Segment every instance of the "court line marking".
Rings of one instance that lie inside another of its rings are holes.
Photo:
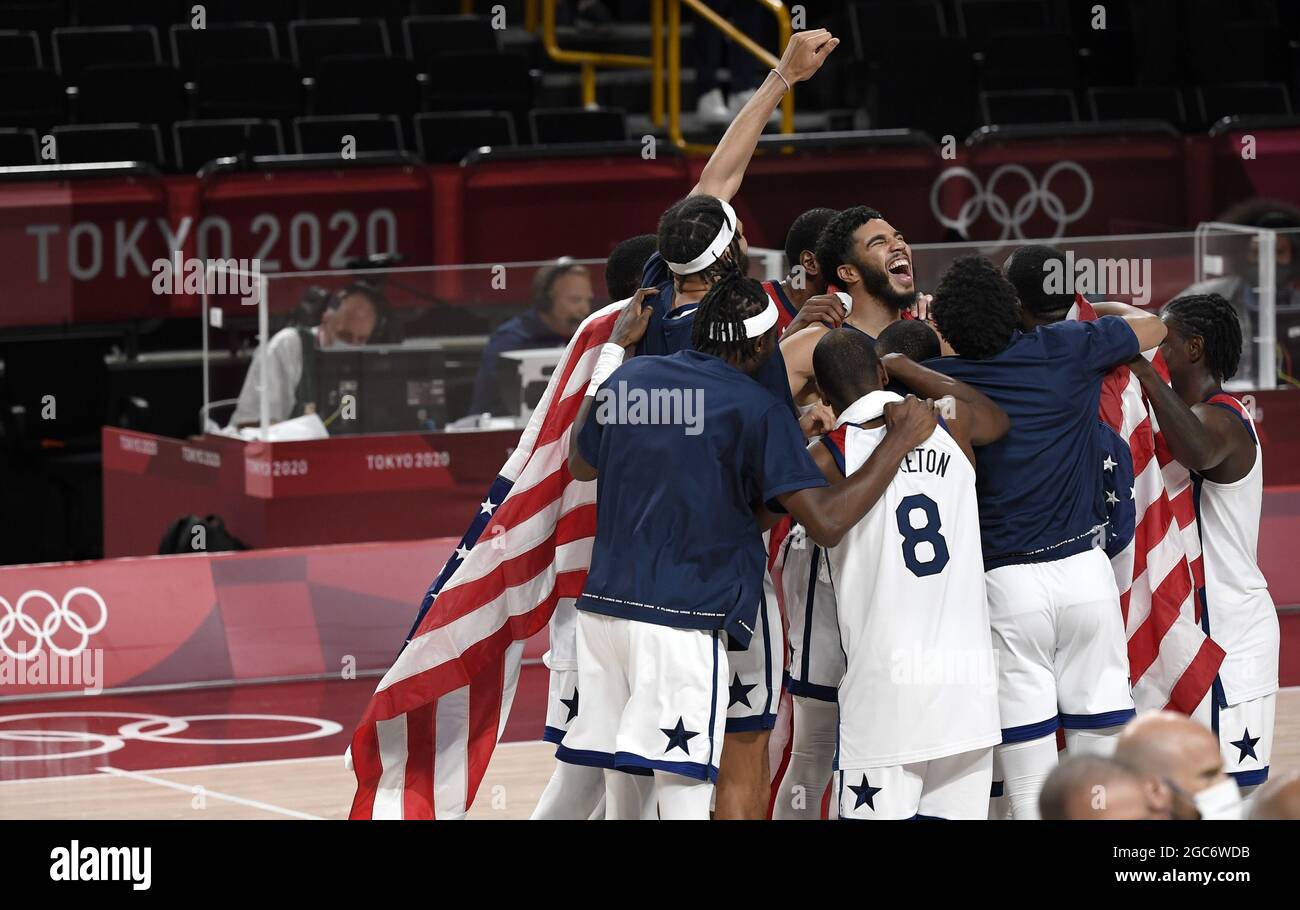
[[[343,767],[343,754],[294,758],[266,759],[184,766],[150,768],[130,773],[154,774],[197,771],[207,771],[219,769],[287,764],[291,763],[337,761]],[[40,782],[72,781],[100,777],[96,771],[87,773],[52,776],[19,778],[0,780],[0,786]],[[551,745],[540,739],[536,741],[524,740],[498,743],[496,748]]]
[[[124,777],[187,793],[193,796],[196,789],[201,790],[204,796],[304,820],[324,820],[322,817],[300,812],[271,804],[213,790],[201,785],[187,785],[155,777],[145,773],[128,771],[104,765],[96,770],[113,776]]]

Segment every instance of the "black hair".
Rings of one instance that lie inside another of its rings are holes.
[[[788,268],[792,269],[800,264],[801,255],[805,250],[813,252],[815,257],[817,242],[826,225],[838,214],[837,210],[823,207],[808,210],[798,216],[790,226],[785,242],[785,252]]]
[[[814,347],[812,363],[818,386],[833,408],[845,407],[879,386],[877,382],[879,360],[874,343],[866,333],[845,327],[829,330]]]
[[[941,345],[938,335],[925,321],[913,319],[905,320],[901,319],[888,325],[877,337],[877,354],[881,356],[890,353],[902,354],[917,363],[939,357],[941,353]]]
[[[369,302],[374,310],[377,322],[386,315],[388,304],[386,297],[373,285],[364,281],[355,281],[338,290],[329,298],[326,308],[330,310],[335,310],[342,304],[343,300],[351,296],[361,296]]]
[[[1056,262],[1061,274],[1065,275],[1066,257],[1062,252],[1050,246],[1036,244],[1018,248],[1009,255],[1005,264],[1006,277],[1014,287],[1022,307],[1035,317],[1051,317],[1058,321],[1064,318],[1075,302],[1074,294],[1066,291],[1050,292],[1046,290],[1046,277],[1050,262]]]
[[[1242,350],[1243,338],[1238,313],[1229,301],[1217,293],[1182,296],[1168,303],[1164,309],[1164,314],[1170,317],[1184,337],[1199,337],[1203,340],[1205,364],[1220,382],[1231,379],[1237,371]]]
[[[931,310],[936,329],[959,355],[967,359],[980,360],[994,356],[1006,347],[1017,329],[1018,304],[1015,289],[990,261],[981,256],[969,255],[955,259],[941,276],[935,291]]]
[[[694,317],[692,332],[692,346],[697,351],[742,363],[756,356],[763,336],[752,338],[747,337],[743,321],[748,318],[758,315],[769,305],[770,299],[759,282],[744,275],[734,268],[725,272],[713,283],[700,302]]]
[[[822,272],[830,283],[837,281],[837,269],[851,259],[853,247],[853,234],[861,226],[871,220],[885,218],[880,212],[867,206],[854,206],[840,212],[827,222],[816,243],[815,254]]]
[[[695,195],[681,200],[669,208],[660,219],[657,235],[657,248],[667,263],[686,263],[692,261],[702,254],[718,235],[727,217],[718,198],[707,195]],[[728,271],[737,268],[740,263],[739,231],[729,244],[730,258],[725,256],[695,273],[710,282],[716,280]]]
[[[534,276],[531,291],[531,305],[540,312],[547,313],[552,307],[551,292],[556,282],[562,277],[569,274],[587,274],[587,268],[564,256],[551,265],[540,268]]]
[[[656,250],[658,240],[654,234],[643,234],[624,240],[614,247],[606,262],[604,274],[606,288],[611,300],[618,301],[631,297],[640,288],[646,262]]]

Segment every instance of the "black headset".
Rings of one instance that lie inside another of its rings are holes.
[[[562,257],[555,264],[541,268],[533,281],[531,306],[541,313],[550,313],[553,307],[551,293],[556,282],[563,276],[585,268],[568,257]]]

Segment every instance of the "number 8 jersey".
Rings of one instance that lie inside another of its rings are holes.
[[[942,424],[925,443],[908,453],[881,499],[828,555],[847,670],[839,689],[840,727],[837,767],[842,770],[865,769],[920,762],[991,746],[1001,741],[997,702],[997,678],[986,599],[974,466]],[[866,463],[887,430],[860,426],[881,417],[884,404],[902,399],[892,392],[875,391],[857,401],[840,415],[836,429],[822,439],[846,477]]]

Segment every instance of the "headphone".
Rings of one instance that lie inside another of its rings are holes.
[[[577,263],[571,257],[561,257],[552,265],[546,266],[539,270],[533,281],[531,299],[531,306],[541,313],[550,313],[553,307],[551,293],[556,282],[563,276],[580,271],[585,272],[585,267]]]
[[[350,296],[358,295],[367,299],[375,312],[375,326],[370,338],[380,338],[387,326],[388,318],[388,306],[386,297],[373,285],[364,281],[355,281],[330,294],[324,307],[325,311],[337,310],[344,300]]]

